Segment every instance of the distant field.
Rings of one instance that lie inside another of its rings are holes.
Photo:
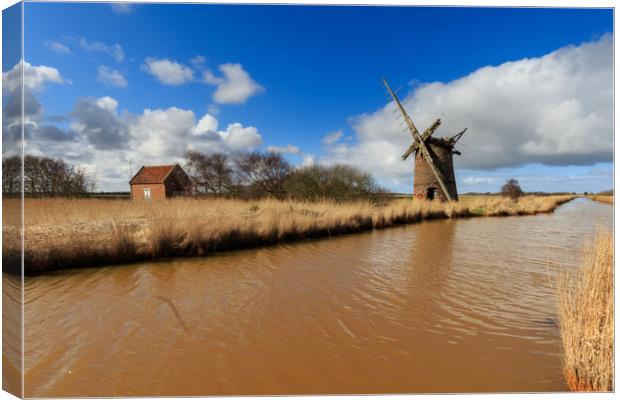
[[[417,222],[424,219],[481,216],[525,215],[551,211],[575,196],[525,196],[517,202],[497,196],[463,196],[460,202],[443,203],[405,199],[393,199],[380,204],[364,201],[346,203],[281,201],[271,200],[248,201],[212,198],[208,199],[180,198],[149,203],[120,200],[85,199],[25,199],[25,253],[27,273],[52,269],[122,263],[136,260],[172,256],[201,255],[216,251],[259,246],[289,241],[330,236]],[[19,261],[18,211],[19,203],[17,199],[4,199],[3,204],[3,260],[8,267]]]

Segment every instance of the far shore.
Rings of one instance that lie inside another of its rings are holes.
[[[169,257],[204,256],[215,252],[271,245],[288,242],[320,238],[414,223],[433,219],[528,215],[552,212],[556,207],[577,197],[573,195],[552,196],[524,196],[517,201],[497,196],[462,196],[459,202],[444,203],[406,199],[389,200],[381,204],[365,201],[341,203],[264,200],[249,201],[213,198],[209,199],[179,198],[147,204],[122,200],[78,199],[25,199],[25,275],[45,273],[54,270],[123,264]],[[3,199],[3,255],[4,272],[20,274],[20,260],[19,221],[11,219],[18,214],[18,199]]]
[[[591,199],[592,200],[605,203],[612,204],[614,203],[614,196],[612,195],[589,195],[585,197],[587,197]]]

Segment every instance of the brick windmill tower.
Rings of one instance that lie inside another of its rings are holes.
[[[414,198],[431,200],[438,199],[442,201],[458,201],[458,195],[454,173],[453,162],[453,154],[461,155],[460,151],[453,149],[456,143],[468,129],[466,128],[454,136],[447,138],[431,138],[432,134],[442,124],[440,119],[435,120],[433,124],[421,134],[418,131],[396,95],[384,78],[383,82],[402,115],[413,138],[413,143],[401,157],[405,161],[412,153],[414,157]]]

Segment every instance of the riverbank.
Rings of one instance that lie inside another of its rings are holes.
[[[614,367],[614,291],[613,236],[611,232],[600,232],[592,245],[586,249],[584,259],[580,269],[559,282],[559,319],[564,351],[564,372],[569,388],[574,391],[603,391],[610,392],[614,390],[613,373]]]
[[[590,195],[586,197],[590,198],[592,200],[604,203],[613,204],[614,202],[614,196],[612,195]]]
[[[340,203],[322,202],[313,203],[269,200],[251,201],[220,199],[174,199],[163,202],[146,203],[117,200],[77,199],[25,199],[25,274],[34,274],[54,270],[116,264],[166,257],[202,256],[213,252],[270,245],[279,243],[332,236],[418,222],[423,220],[445,218],[523,215],[551,212],[560,204],[571,200],[576,196],[526,196],[516,202],[500,197],[485,196],[480,198],[464,197],[460,203],[444,203],[399,199],[380,204],[365,202]],[[19,273],[20,252],[17,220],[10,219],[18,215],[18,200],[6,199],[3,203],[3,235],[4,239],[3,258],[4,272]]]

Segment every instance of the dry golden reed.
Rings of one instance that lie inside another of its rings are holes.
[[[220,199],[179,198],[148,203],[122,200],[74,199],[25,199],[25,262],[26,274],[53,269],[113,264],[160,257],[202,255],[221,250],[253,247],[288,241],[324,237],[417,222],[424,219],[482,216],[524,215],[551,211],[574,196],[527,196],[517,202],[497,196],[465,198],[460,202],[445,203],[402,199],[397,199],[378,204],[366,201],[344,203],[265,200],[251,201]],[[4,199],[3,235],[7,239],[3,248],[4,263],[16,269],[19,259],[19,240],[14,240],[19,223],[16,217],[19,205],[18,200]]]
[[[592,200],[605,203],[612,204],[614,203],[614,196],[612,195],[593,195],[589,196]]]
[[[564,373],[570,389],[574,391],[613,391],[613,365],[614,315],[614,292],[613,238],[611,233],[600,231],[592,245],[586,249],[582,265],[580,269],[561,280],[559,286],[559,320],[564,352]]]

